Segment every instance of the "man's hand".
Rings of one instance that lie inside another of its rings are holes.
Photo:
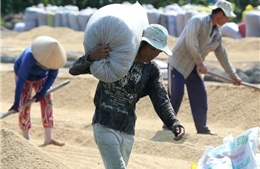
[[[238,76],[235,80],[234,78],[234,82],[233,85],[240,86],[242,83],[242,81]]]
[[[110,51],[110,49],[108,45],[101,43],[99,43],[90,53],[88,58],[86,59],[91,62],[94,61],[103,59],[108,57],[108,55]]]
[[[175,136],[174,140],[177,141],[182,139],[185,133],[185,130],[183,126],[179,124],[178,125],[174,125],[172,131]]]
[[[207,69],[205,65],[202,63],[198,65],[197,66],[198,69],[201,74],[206,74],[207,73]]]

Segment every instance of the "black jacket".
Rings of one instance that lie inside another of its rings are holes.
[[[92,123],[99,123],[113,129],[134,135],[135,133],[136,111],[135,113],[136,105],[140,98],[145,96],[149,96],[152,102],[154,108],[156,112],[160,118],[167,127],[172,130],[173,126],[179,124],[174,111],[171,105],[166,91],[164,86],[162,77],[158,65],[153,61],[149,63],[138,62],[134,62],[131,68],[125,77],[115,82],[111,83],[107,83],[99,81],[96,91],[94,99],[94,103],[96,108]],[[90,69],[91,62],[86,61],[86,54],[73,63],[68,72],[73,75],[86,74],[91,74]]]

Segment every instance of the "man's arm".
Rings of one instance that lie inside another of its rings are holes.
[[[151,69],[151,71],[148,84],[148,91],[147,91],[152,102],[155,110],[157,114],[163,122],[167,127],[167,128],[173,132],[175,136],[175,140],[179,140],[182,139],[184,134],[185,134],[185,130],[183,126],[182,126],[177,118],[173,108],[171,104],[167,93],[165,89],[162,76],[161,76],[159,67]]]
[[[69,71],[70,74],[75,76],[76,75],[91,73],[90,70],[90,66],[93,62],[88,61],[87,58],[89,57],[89,53],[86,54],[79,58],[70,66]]]
[[[110,50],[109,46],[105,44],[99,43],[94,49],[83,56],[77,59],[70,68],[69,71],[70,74],[72,75],[87,74],[91,74],[90,67],[93,62],[97,60],[104,59],[109,56],[108,55]]]

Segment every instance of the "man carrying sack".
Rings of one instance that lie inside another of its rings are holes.
[[[146,96],[150,98],[154,108],[158,116],[173,133],[175,142],[181,140],[184,136],[185,130],[178,120],[172,107],[165,88],[159,67],[152,59],[156,58],[161,51],[170,56],[171,52],[167,47],[168,35],[168,31],[163,26],[156,24],[151,24],[145,28],[138,50],[138,52],[132,65],[126,76],[119,80],[112,83],[104,82],[99,80],[94,98],[95,110],[92,123],[93,127],[94,137],[104,163],[106,169],[126,169],[127,167],[134,142],[135,134],[136,112],[135,113],[136,104],[140,99]],[[100,43],[90,52],[76,60],[70,68],[69,73],[73,75],[88,74],[92,74],[90,67],[95,61],[109,57],[110,47],[106,44]]]

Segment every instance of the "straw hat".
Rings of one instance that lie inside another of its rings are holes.
[[[218,8],[221,8],[227,17],[231,18],[235,18],[236,16],[233,12],[233,8],[231,3],[225,0],[220,0],[216,2],[214,6],[209,6],[209,9],[210,7],[213,11],[214,10]]]
[[[151,45],[157,49],[162,51],[168,55],[172,55],[172,53],[169,49],[167,45],[168,40],[168,36],[169,36],[168,32],[166,28],[158,24],[151,24],[143,31],[142,41],[146,41],[147,42]]]
[[[47,36],[39,36],[33,41],[32,46],[32,53],[37,62],[43,66],[50,69],[58,69],[64,66],[67,60],[65,49],[62,46],[57,40],[51,37]]]

